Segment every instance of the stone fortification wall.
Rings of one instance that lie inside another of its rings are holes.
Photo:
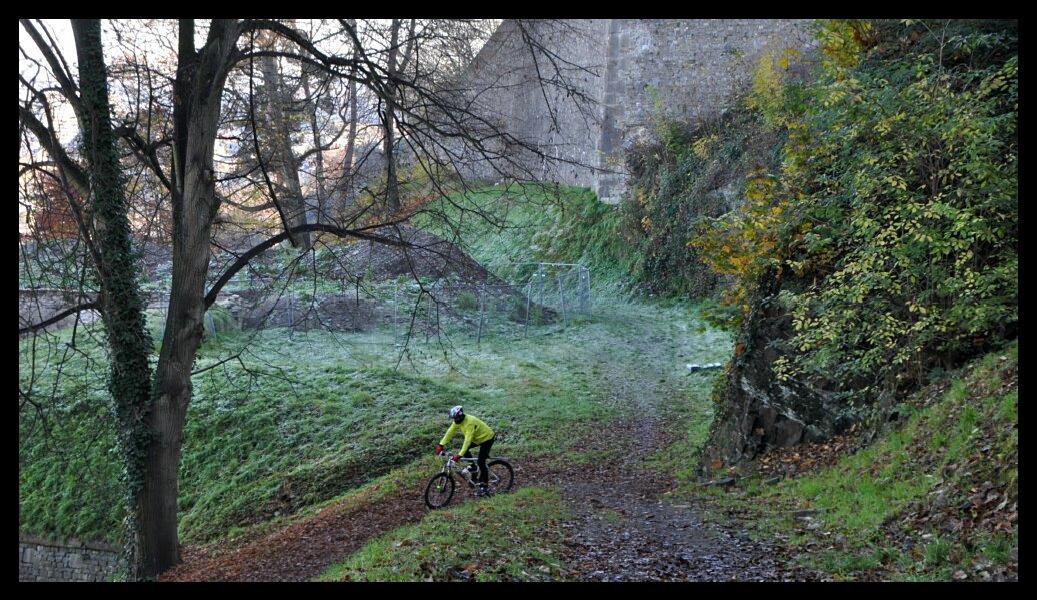
[[[479,107],[486,115],[521,140],[534,143],[551,161],[532,153],[520,157],[525,173],[502,172],[499,161],[477,162],[467,174],[490,178],[524,175],[593,188],[604,202],[617,202],[625,187],[622,156],[625,148],[643,136],[651,136],[654,115],[690,122],[715,117],[733,104],[749,85],[753,68],[763,51],[791,48],[808,51],[812,42],[804,20],[677,20],[613,19],[607,20],[531,21],[504,21],[469,68],[468,79]],[[566,79],[576,85],[575,96],[549,82],[542,86],[541,78],[553,79],[557,65]],[[530,39],[547,48],[550,52],[530,52]]]
[[[469,68],[464,86],[474,102],[476,112],[522,142],[535,144],[541,154],[526,152],[519,146],[499,144],[493,149],[508,160],[485,160],[481,157],[468,156],[466,175],[492,179],[514,177],[564,181],[592,187],[596,177],[595,168],[600,162],[597,155],[597,133],[601,119],[601,108],[597,102],[603,91],[604,54],[608,20],[524,21],[505,20],[481,50]],[[561,86],[540,83],[541,78],[559,80],[558,74],[577,89],[577,96],[568,96]],[[530,50],[531,43],[550,49],[551,56]]]

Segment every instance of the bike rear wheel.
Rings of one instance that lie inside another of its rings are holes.
[[[488,491],[492,494],[508,492],[514,483],[514,472],[512,466],[504,460],[500,459],[496,459],[487,462],[487,467],[489,472]]]
[[[425,505],[432,509],[441,508],[447,505],[454,496],[454,478],[448,473],[440,473],[428,481],[428,486],[425,486]]]

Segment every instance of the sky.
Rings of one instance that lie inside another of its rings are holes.
[[[58,48],[73,74],[77,75],[77,59],[74,38],[68,19],[43,19],[39,20],[54,39]],[[24,27],[19,26],[19,66],[21,75],[31,80],[39,68],[31,61],[26,59],[26,55],[48,68],[45,59]],[[140,30],[140,27],[125,27],[133,22],[126,20],[102,20],[102,39],[105,43],[105,58],[110,62],[115,54],[121,52],[122,46],[113,43],[116,37],[115,25],[121,25],[126,29]],[[140,39],[135,50],[154,58],[167,57],[172,60],[173,41],[153,37]],[[58,121],[59,137],[63,143],[69,142],[76,133],[74,115],[70,107],[61,103],[54,103],[57,113],[54,118]],[[207,21],[201,19],[198,23],[198,35],[197,43],[204,43],[201,38],[207,25]],[[305,28],[309,24],[300,20],[296,25]],[[325,51],[336,51],[341,49],[328,47]],[[472,46],[481,46],[477,40]],[[24,91],[20,90],[20,94],[25,95]]]
[[[59,49],[73,73],[77,73],[78,63],[76,59],[75,45],[71,27],[68,20],[45,19],[41,21],[54,38]],[[26,60],[26,55],[37,61],[42,65],[47,65],[43,55],[39,50],[34,41],[23,26],[19,26],[19,67],[20,73],[29,80],[37,71],[37,67],[30,61]],[[75,134],[74,127],[67,126],[74,123],[74,114],[69,106],[62,103],[54,103],[57,113],[54,118],[59,122],[59,137],[63,143],[68,143]],[[20,89],[20,96],[25,93]],[[22,96],[20,100],[26,99]]]

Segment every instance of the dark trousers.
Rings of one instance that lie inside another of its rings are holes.
[[[479,449],[479,455],[476,462],[479,470],[479,482],[483,484],[488,484],[488,470],[486,466],[486,460],[488,459],[492,445],[495,439],[495,436],[484,442],[478,445]],[[472,458],[471,447],[465,453],[465,458]]]

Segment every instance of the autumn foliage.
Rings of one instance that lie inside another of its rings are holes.
[[[78,226],[73,212],[69,203],[71,198],[80,203],[74,192],[63,187],[61,183],[51,177],[43,177],[40,182],[37,195],[33,199],[29,213],[30,227],[34,235],[44,238],[74,238],[78,236]]]

